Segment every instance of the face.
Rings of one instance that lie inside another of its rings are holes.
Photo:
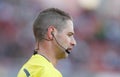
[[[68,53],[65,52],[65,49],[69,50],[70,53],[72,49],[75,46],[76,42],[73,35],[74,35],[73,22],[70,20],[67,21],[66,26],[61,32],[56,32],[55,37],[56,37],[56,39],[58,41],[59,44],[61,44],[59,45],[57,44],[57,47],[56,48],[57,48],[57,56],[58,58],[64,58],[68,56]],[[60,45],[62,45],[60,46]],[[63,47],[65,47],[63,48]],[[66,48],[64,49],[64,48]],[[61,46],[62,46],[62,47]]]

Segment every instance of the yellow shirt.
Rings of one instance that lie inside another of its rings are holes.
[[[23,66],[19,72],[17,77],[62,77],[61,73],[45,58],[42,56],[38,54],[34,55],[33,55],[29,61],[25,64]]]

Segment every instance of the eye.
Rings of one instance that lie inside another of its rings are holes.
[[[73,35],[69,34],[68,34],[69,37]]]
[[[67,34],[69,37],[73,36],[73,33],[71,32]]]

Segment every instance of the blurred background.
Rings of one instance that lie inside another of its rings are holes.
[[[120,0],[0,0],[0,77],[17,77],[17,74],[22,65],[30,58],[33,53],[34,48],[34,44],[35,42],[32,30],[32,25],[36,17],[39,13],[42,10],[51,7],[55,7],[63,10],[67,12],[73,17],[75,29],[75,37],[77,41],[77,44],[68,58],[59,62],[57,67],[61,72],[63,75],[63,77],[120,77]]]

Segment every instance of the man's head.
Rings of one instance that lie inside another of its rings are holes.
[[[41,12],[35,21],[33,25],[33,27],[34,35],[37,41],[41,41],[45,39],[46,38],[45,35],[48,29],[48,27],[52,25],[53,26],[59,31],[63,30],[65,27],[66,21],[68,20],[72,20],[70,16],[68,15],[70,14],[65,13],[65,12],[55,8],[49,8],[51,9],[47,9]]]
[[[37,42],[41,42],[46,41],[46,40],[50,42],[46,42],[50,44],[49,45],[48,47],[51,47],[50,49],[52,50],[50,51],[55,51],[54,54],[56,55],[57,59],[65,58],[67,54],[65,51],[65,49],[70,50],[71,50],[76,43],[75,39],[74,41],[73,33],[74,35],[73,23],[72,18],[68,15],[70,14],[65,13],[65,12],[55,8],[49,8],[51,9],[47,9],[41,12],[35,21],[33,27],[34,35],[36,39]]]

